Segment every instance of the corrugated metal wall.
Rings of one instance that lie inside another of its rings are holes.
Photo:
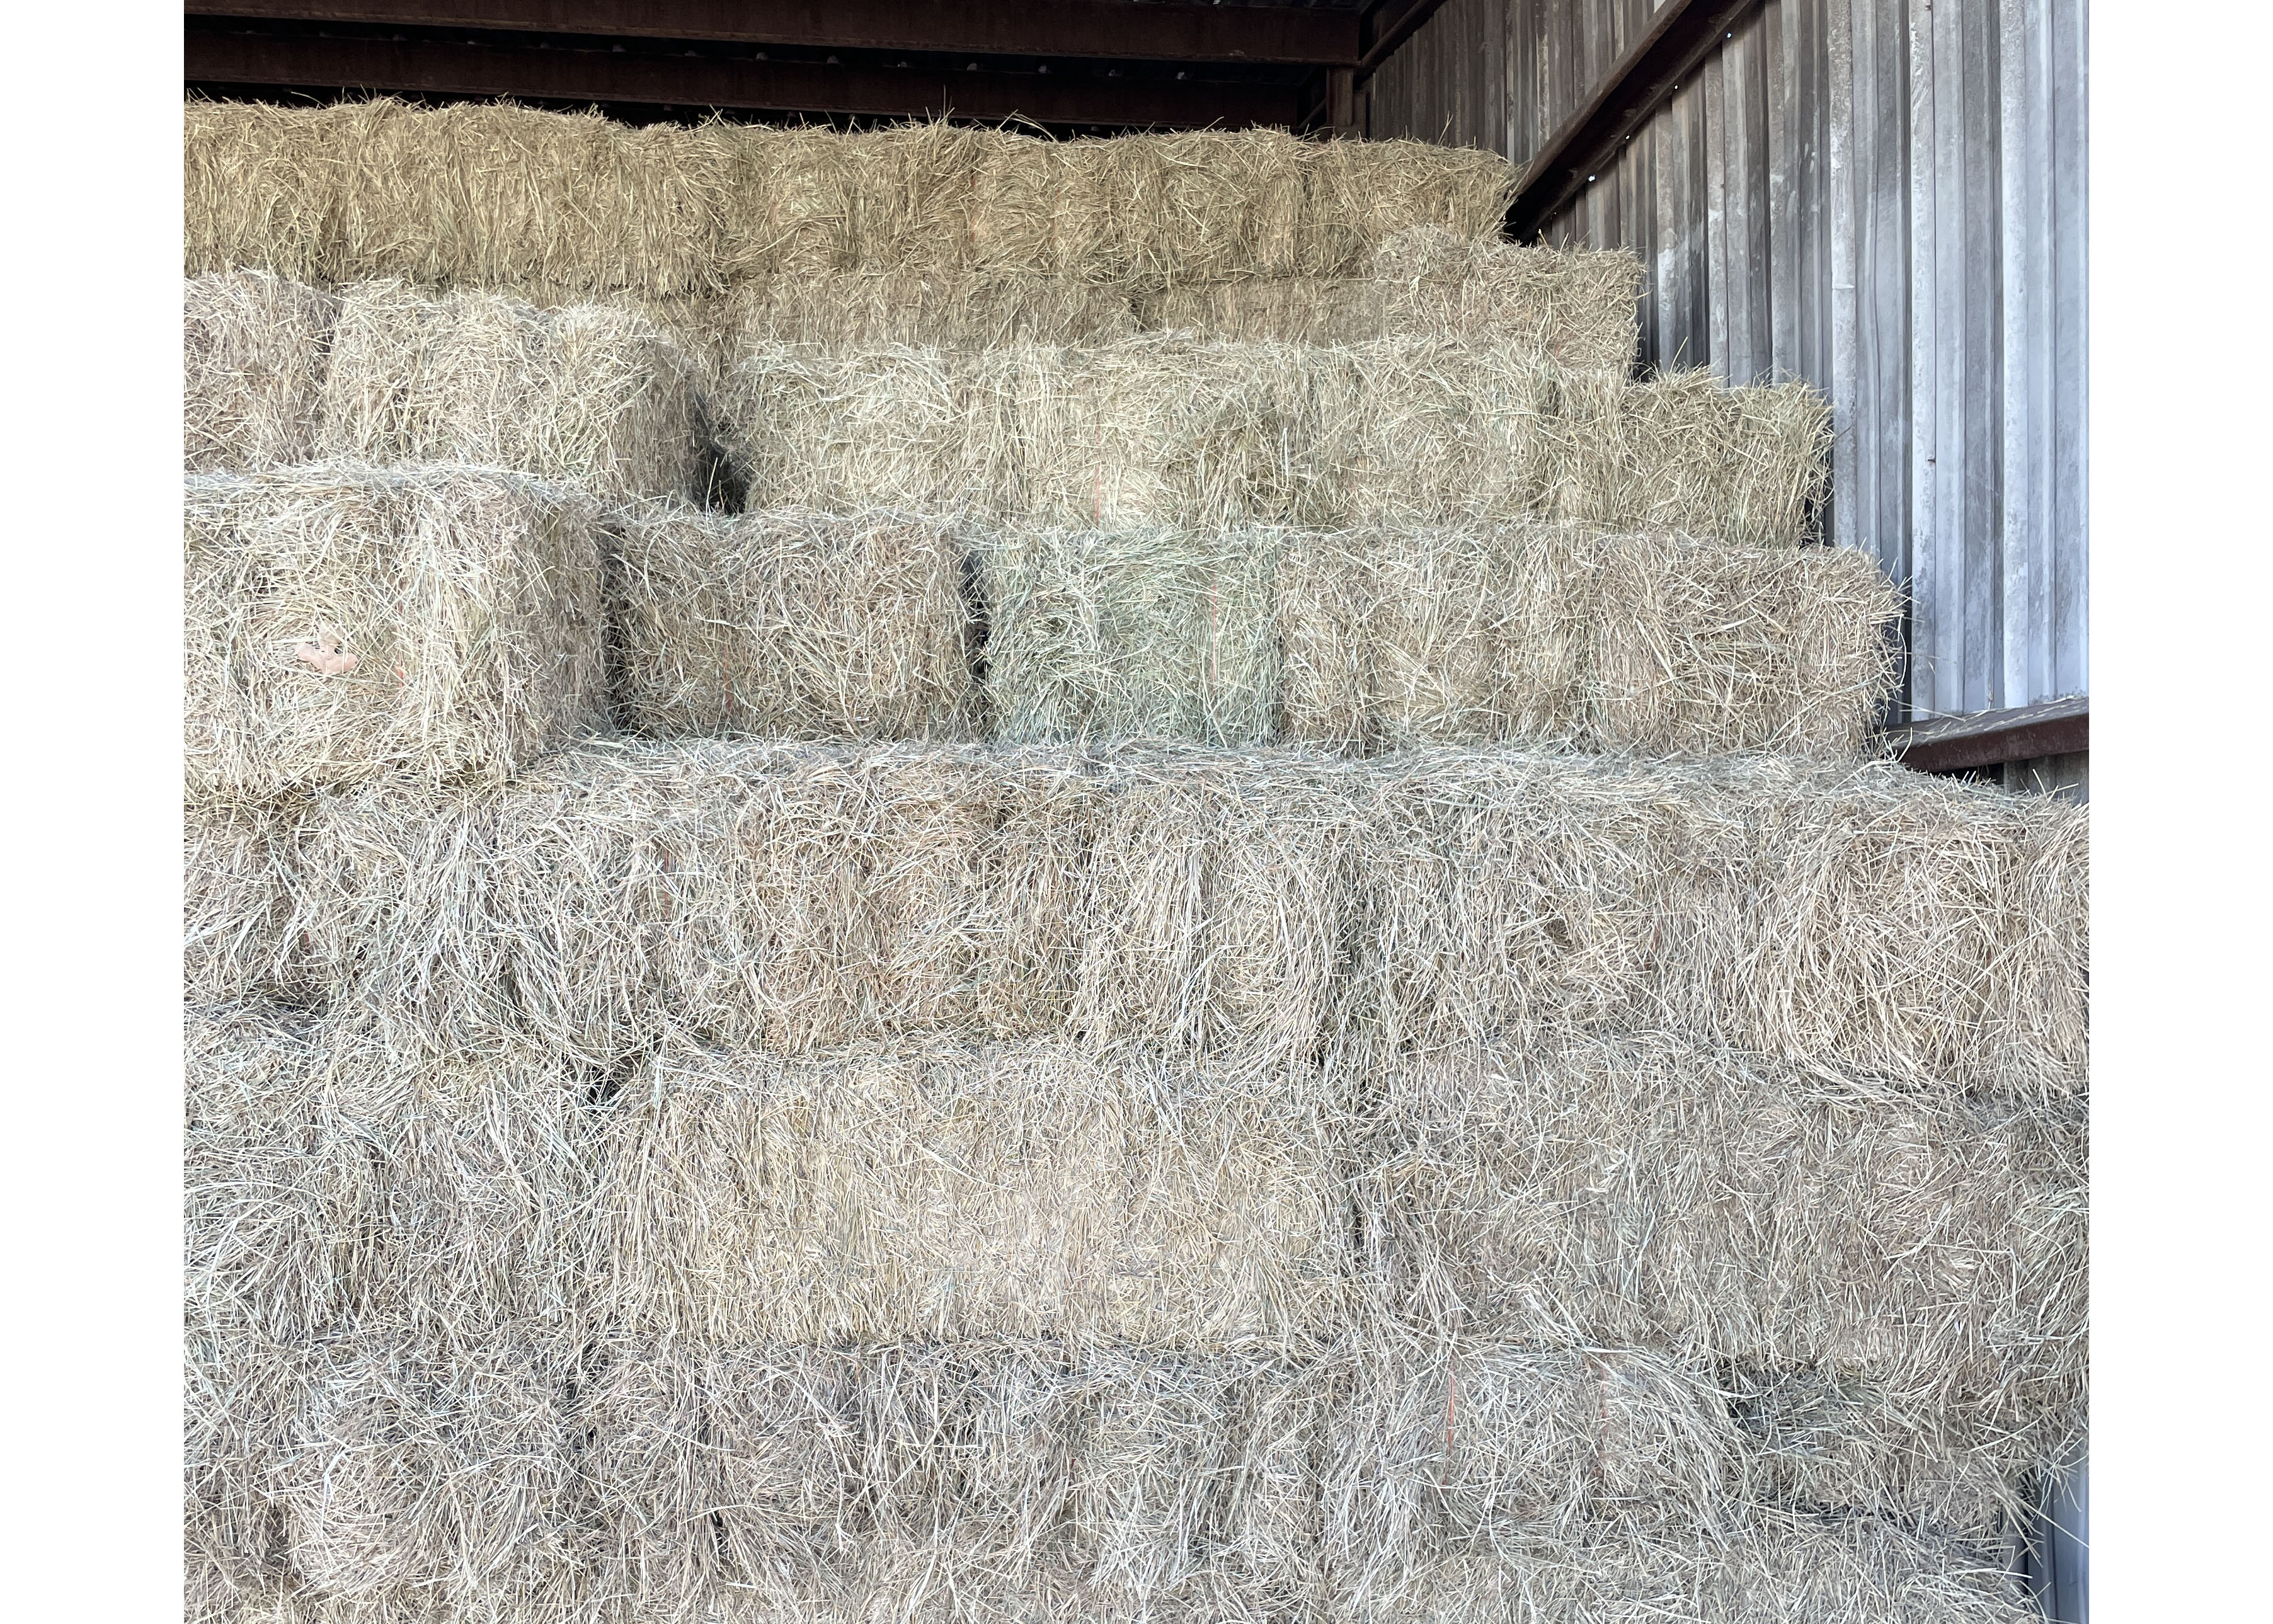
[[[1836,435],[1831,536],[1873,552],[1913,594],[1911,703],[1918,715],[1969,713],[2086,692],[2085,0],[1765,0],[1548,233],[1557,242],[1632,247],[1647,265],[1641,361],[1651,365],[1707,366],[1734,382],[1789,376],[1813,381],[1833,399]],[[1492,147],[1527,161],[1639,34],[1653,0],[1452,0],[1379,71],[1370,86],[1369,133]]]

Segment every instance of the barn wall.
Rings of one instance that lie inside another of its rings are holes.
[[[1647,366],[1706,366],[1733,383],[1791,376],[1813,382],[1832,398],[1836,434],[1831,537],[1872,551],[1912,594],[1910,703],[1917,715],[1965,714],[2087,692],[2085,0],[1764,0],[1602,176],[1548,228],[1551,241],[1633,248],[1646,264],[1641,362]],[[1646,27],[1653,0],[1451,0],[1371,80],[1369,133],[1494,147],[1527,161]]]

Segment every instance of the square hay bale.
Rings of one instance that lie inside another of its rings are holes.
[[[1275,735],[1281,644],[1272,620],[1283,538],[1269,530],[1209,531],[1159,528],[1078,531],[1020,527],[982,531],[974,537],[977,582],[986,617],[986,696],[992,737],[1016,744],[1174,737],[1234,748],[1268,743]]]
[[[626,729],[656,734],[760,734],[800,739],[949,737],[975,725],[974,629],[962,595],[964,539],[951,523],[887,511],[835,515],[799,509],[726,515],[683,504],[650,501],[625,505],[611,515],[610,625],[616,713]]]
[[[1562,374],[1548,430],[1552,440],[1541,513],[1549,517],[1618,528],[1663,528],[1757,546],[1792,546],[1804,540],[1828,488],[1831,414],[1828,401],[1804,383],[1727,387],[1701,369],[1635,381],[1607,374]]]
[[[716,128],[626,127],[597,116],[479,103],[426,109],[386,98],[306,108],[191,101],[185,109],[185,266],[191,273],[245,265],[315,282],[400,277],[425,287],[493,287],[549,301],[626,291],[661,296],[717,290],[733,166]]]
[[[1354,947],[1351,1036],[1383,1055],[1409,1045],[1527,1044],[1556,1030],[1655,1027],[1809,1066],[1836,1064],[1934,1089],[2001,1087],[2032,1095],[2067,1094],[2081,1087],[2086,1054],[2085,815],[2081,809],[1933,780],[1884,762],[1841,768],[1774,757],[1684,764],[1431,750],[1392,753],[1365,763],[1366,924]]]
[[[1135,1057],[1107,1066],[1061,1044],[974,1049],[937,1044],[799,1061],[674,1051],[625,1089],[599,1177],[612,1308],[643,1338],[739,1346],[1033,1336],[1192,1350],[1295,1343],[1330,1330],[1348,1308],[1354,1276],[1344,1178],[1328,1137],[1336,1104],[1316,1088]]]
[[[1146,328],[1185,331],[1204,338],[1347,346],[1386,338],[1431,337],[1493,341],[1572,370],[1627,370],[1636,354],[1640,264],[1629,251],[1559,249],[1463,240],[1438,228],[1423,226],[1384,242],[1361,274],[1343,277],[1272,276],[1183,283],[1138,297],[1136,318]]]
[[[1090,1046],[1162,1046],[1261,1066],[1652,1027],[1808,1066],[1842,1066],[1925,1089],[2072,1093],[2085,1066],[2085,814],[2078,808],[1928,779],[1887,763],[1838,768],[1765,757],[1694,765],[1431,749],[1354,761],[1184,749],[996,752],[901,745],[858,749],[697,744],[589,746],[551,758],[506,789],[415,797],[394,788],[317,795],[305,812],[201,825],[188,883],[197,984],[220,996],[250,983],[298,999],[362,996],[404,1043],[453,1050],[520,1031],[607,1067],[669,1031],[797,1053],[877,1037],[1074,1037]]]
[[[1586,751],[1701,757],[1762,749],[1857,756],[1894,681],[1899,597],[1870,557],[1851,550],[1735,548],[1661,533],[1607,534],[1588,527],[1519,521],[1488,526],[1302,532],[1286,536],[1275,602],[1282,737],[1348,750],[1512,743]]]
[[[1130,297],[1114,288],[1016,269],[941,268],[850,271],[821,274],[780,273],[746,283],[720,301],[717,319],[730,358],[739,359],[754,346],[778,343],[857,348],[904,344],[965,351],[1026,344],[1057,345],[1110,342],[1134,335],[1138,326]]]
[[[1499,236],[1520,179],[1519,171],[1497,153],[1406,140],[1334,140],[1309,145],[1303,224],[1294,271],[1313,276],[1347,276],[1362,273],[1376,249],[1418,228],[1437,228],[1461,243],[1483,243]]]
[[[703,497],[711,477],[693,365],[662,331],[632,311],[600,304],[544,310],[511,296],[468,291],[430,296],[401,281],[351,287],[343,296],[324,394],[319,449],[326,455],[379,463],[452,461],[492,465],[586,485],[603,498],[637,495]]]
[[[1823,1070],[1797,1071],[1657,1035],[1412,1059],[1380,1073],[1381,1111],[1359,1184],[1386,1298],[1418,1323],[1477,1327],[1515,1340],[1662,1346],[1689,1363],[1736,1371],[1756,1440],[1790,1439],[1809,1406],[1834,1433],[1872,1412],[1939,1419],[1972,1434],[2041,1448],[2057,1441],[2082,1392],[2085,1349],[2085,1140],[2082,1102],[1913,1093]],[[1795,1376],[1820,1373],[1812,1396]]]
[[[264,272],[239,271],[184,280],[184,468],[191,471],[246,469],[307,461],[315,458],[319,406],[339,304],[334,295]]]
[[[601,640],[601,546],[595,509],[578,492],[503,470],[442,466],[383,468],[330,463],[251,474],[187,475],[184,499],[184,632],[188,782],[199,795],[257,797],[386,775],[499,780],[606,721]]]

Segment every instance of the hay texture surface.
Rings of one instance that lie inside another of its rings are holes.
[[[1653,527],[1747,546],[1792,546],[1803,539],[1827,478],[1826,406],[1802,385],[1723,391],[1701,374],[1640,381],[1556,370],[1519,345],[1438,338],[1392,339],[1333,348],[1148,333],[1121,342],[1083,347],[1012,346],[976,355],[904,346],[866,350],[755,346],[721,384],[719,440],[755,506],[885,505],[1061,527],[1450,524],[1544,516],[1617,528]]]
[[[321,464],[246,475],[190,475],[184,494],[185,722],[188,784],[199,796],[256,797],[400,774],[434,783],[468,778],[495,782],[606,722],[601,640],[601,546],[594,509],[581,494],[522,475],[481,468]]]
[[[1140,296],[1133,308],[1143,327],[1186,331],[1207,338],[1345,346],[1392,337],[1430,336],[1500,341],[1569,369],[1626,370],[1637,352],[1640,265],[1625,251],[1568,250],[1463,239],[1437,228],[1417,228],[1383,243],[1362,275],[1341,277],[1253,277],[1183,285]]]
[[[995,737],[1018,743],[1163,737],[1236,746],[1295,739],[1345,751],[1512,743],[1589,751],[1699,756],[1766,748],[1854,757],[1892,685],[1898,598],[1870,558],[1854,550],[1737,549],[1658,534],[1608,535],[1587,527],[1524,522],[1460,528],[1064,531],[1008,526],[977,535],[977,578],[987,619],[987,695]]]
[[[776,273],[852,270],[1003,269],[1140,288],[1254,274],[1361,274],[1377,246],[1417,227],[1435,227],[1466,243],[1496,235],[1515,186],[1514,168],[1497,154],[1412,142],[1304,142],[1269,129],[1059,142],[1007,132],[922,123],[857,133],[760,125],[630,128],[598,118],[497,106],[424,109],[379,99],[319,109],[193,101],[185,108],[184,262],[191,273],[245,265],[318,281],[400,276],[428,286],[486,287],[547,298],[619,292],[671,297]]]
[[[271,990],[304,1001],[364,994],[408,1041],[448,1050],[521,1031],[605,1066],[675,1029],[717,1044],[799,1052],[876,1037],[1069,1038],[1099,1048],[1144,1044],[1264,1065],[1646,1027],[1808,1065],[1837,1063],[1932,1089],[1992,1085],[2049,1095],[2077,1088],[2084,1059],[2085,816],[2077,809],[1924,779],[1885,763],[1839,769],[1768,758],[1684,766],[1510,753],[1407,752],[1354,763],[1279,752],[857,750],[701,744],[587,747],[553,758],[506,788],[418,800],[396,792],[325,794],[304,808],[247,809],[192,821],[190,872],[191,984],[206,997]]]
[[[662,331],[632,312],[596,304],[544,310],[506,296],[462,292],[431,297],[400,281],[358,284],[344,292],[323,393],[319,449],[328,455],[379,463],[453,461],[497,466],[586,485],[604,498],[641,494],[701,498],[708,489],[709,471],[692,364]]]
[[[311,460],[316,454],[320,394],[338,311],[336,296],[271,273],[242,272],[186,279],[184,297],[184,468],[191,471],[245,469]]]
[[[975,724],[974,633],[961,591],[964,541],[952,524],[890,511],[836,515],[794,510],[728,515],[672,502],[631,504],[611,513],[611,626],[617,714],[626,729],[661,735],[742,733],[806,739],[904,739],[968,734]]]

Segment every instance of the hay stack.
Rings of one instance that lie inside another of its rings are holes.
[[[625,126],[597,116],[474,103],[432,109],[382,98],[315,108],[191,101],[184,111],[185,267],[191,274],[245,265],[319,283],[399,277],[424,287],[492,288],[548,301],[628,291],[665,297],[721,288],[722,213],[734,178],[729,153],[714,129]]]
[[[1383,243],[1361,277],[1252,277],[1180,285],[1137,298],[1135,317],[1144,328],[1182,330],[1204,338],[1347,346],[1391,337],[1432,336],[1504,343],[1572,370],[1626,370],[1636,353],[1640,265],[1625,251],[1566,250],[1465,240],[1436,228],[1417,228]]]
[[[1813,1066],[1834,1063],[1925,1087],[2071,1092],[2084,1064],[2083,815],[2077,810],[1920,778],[1887,764],[1838,769],[1767,759],[1689,767],[1489,752],[1411,752],[1360,762],[1173,750],[1108,756],[894,747],[843,750],[704,744],[589,747],[555,757],[506,789],[418,801],[395,791],[321,795],[307,807],[200,819],[191,861],[191,965],[200,996],[365,997],[407,1042],[446,1052],[521,1031],[589,1063],[609,1066],[671,1029],[793,1053],[881,1037],[1075,1038],[1100,1051],[1144,1045],[1275,1066],[1332,1050],[1353,1059],[1649,1027]]]
[[[382,99],[318,109],[191,101],[185,109],[185,267],[192,273],[245,266],[320,282],[399,276],[426,287],[483,287],[556,299],[619,292],[671,298],[783,271],[1009,269],[1138,290],[1244,275],[1359,275],[1377,245],[1416,227],[1436,227],[1467,243],[1496,234],[1513,190],[1514,170],[1498,155],[1409,142],[1309,143],[1267,129],[1062,142],[933,123],[856,134],[760,125],[631,128],[596,117],[489,105],[424,109]]]
[[[252,468],[310,460],[316,453],[319,402],[338,311],[335,296],[262,271],[189,278],[184,284],[184,468],[191,471]]]
[[[629,311],[596,304],[546,311],[507,296],[470,292],[428,297],[401,281],[352,287],[342,296],[333,352],[323,390],[319,449],[326,455],[374,462],[453,461],[491,465],[584,484],[604,498],[639,494],[701,498],[710,475],[691,363],[659,329]]]
[[[689,1053],[665,1056],[628,1084],[603,1156],[603,1211],[613,1227],[611,1308],[642,1338],[746,1346],[1006,1336],[1066,1338],[1192,1350],[1294,1343],[1333,1329],[1354,1286],[1344,1179],[1325,1136],[1333,1105],[1318,1085],[1265,1089],[1247,1079],[1139,1059],[1110,1067],[1056,1045],[996,1050],[919,1049],[797,1063]]]
[[[435,782],[469,777],[500,781],[539,755],[604,723],[599,540],[594,510],[577,492],[504,471],[443,466],[380,469],[333,463],[246,475],[196,475],[185,480],[184,574],[185,700],[189,786],[199,794],[255,797],[402,773]]]
[[[975,539],[976,577],[986,621],[986,693],[992,737],[1014,745],[1170,737],[1235,748],[1271,742],[1277,735],[1282,638],[1273,619],[1286,536],[1272,530],[1217,531],[1179,529],[1061,530],[1022,527],[983,531]]]
[[[1520,522],[1486,527],[1329,531],[994,528],[976,533],[977,580],[986,617],[986,693],[994,737],[1018,744],[1172,737],[1232,747],[1291,740],[1362,752],[1435,744],[1498,744],[1690,756],[1768,748],[1853,758],[1891,687],[1897,597],[1868,556],[1849,550],[1737,549],[1656,534],[1609,535],[1584,527]]]
[[[1521,346],[1430,338],[1387,340],[1339,348],[1148,335],[1079,348],[1014,346],[974,355],[898,346],[859,352],[759,345],[723,382],[720,442],[756,506],[848,507],[875,504],[1064,527],[1450,524],[1545,515],[1612,528],[1654,527],[1744,545],[1789,546],[1801,541],[1824,479],[1823,405],[1803,385],[1714,393],[1682,378],[1639,383],[1554,371]]]
[[[1748,1434],[1788,1448],[1781,1467],[1822,1499],[1857,1504],[1854,1484],[1905,1449],[1924,1456],[1923,1430],[1941,1450],[1992,1455],[2014,1479],[2075,1424],[2085,1374],[2085,1130],[2081,1102],[1907,1094],[1867,1079],[1770,1068],[1744,1056],[1653,1036],[1414,1059],[1380,1074],[1381,1107],[1361,1185],[1376,1276],[1399,1312],[1419,1325],[1479,1328],[1529,1343],[1662,1347],[1689,1367],[1720,1370]],[[1945,1502],[1941,1520],[1984,1521]]]
[[[647,502],[621,507],[608,520],[614,543],[609,601],[617,714],[626,728],[656,734],[762,734],[799,739],[941,737],[969,731],[975,720],[972,632],[962,595],[964,540],[953,525],[902,513],[874,512],[836,516],[795,510],[728,516],[677,503]]]

